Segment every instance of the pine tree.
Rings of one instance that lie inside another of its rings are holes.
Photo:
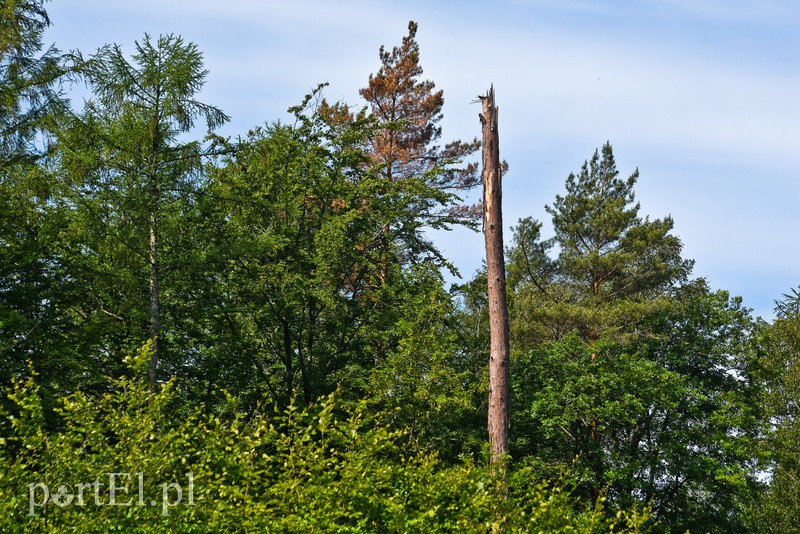
[[[548,240],[541,240],[539,222],[523,219],[515,230],[514,243],[511,249],[511,281],[517,288],[516,300],[537,301],[538,307],[527,306],[523,329],[533,336],[561,336],[576,329],[586,341],[596,340],[604,333],[629,331],[655,313],[670,289],[687,280],[694,262],[681,258],[682,242],[671,233],[674,223],[670,216],[652,220],[638,216],[640,205],[635,202],[634,187],[639,175],[637,170],[624,180],[620,178],[611,145],[607,143],[586,162],[578,174],[571,173],[566,180],[566,194],[557,196],[553,205],[545,208],[552,217],[555,236]],[[548,257],[554,246],[560,251],[554,261]]]
[[[519,408],[513,413],[512,455],[522,455],[545,476],[556,476],[553,466],[574,466],[582,475],[578,488],[587,498],[598,499],[602,493],[616,505],[642,499],[651,504],[655,517],[675,531],[698,530],[741,531],[741,512],[750,497],[755,471],[749,460],[759,418],[754,358],[747,341],[755,327],[747,309],[724,291],[711,292],[704,280],[689,280],[692,262],[681,257],[681,240],[672,233],[673,219],[640,217],[634,192],[638,171],[623,180],[619,175],[611,146],[607,143],[566,180],[566,192],[546,208],[553,220],[554,238],[542,240],[540,223],[528,218],[519,223],[509,255],[513,395]]]
[[[403,38],[401,45],[388,51],[382,46],[379,52],[381,66],[376,75],[370,75],[368,85],[359,92],[369,105],[372,115],[382,127],[372,141],[371,153],[374,163],[382,166],[382,174],[388,180],[422,178],[431,186],[450,193],[463,192],[479,184],[478,163],[461,164],[479,149],[481,143],[476,139],[467,143],[457,140],[442,146],[437,145],[442,133],[441,124],[444,95],[442,90],[436,90],[433,81],[421,79],[423,72],[420,62],[420,48],[415,36],[419,26],[412,20],[408,26],[408,35]],[[445,213],[462,215],[478,213],[451,206],[443,210],[430,210],[423,206],[419,206],[420,216],[430,218]]]

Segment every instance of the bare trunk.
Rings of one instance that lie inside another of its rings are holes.
[[[483,140],[484,230],[485,235],[488,287],[490,334],[490,370],[488,420],[488,428],[492,465],[499,461],[508,451],[509,409],[509,341],[508,316],[506,297],[506,284],[502,227],[502,208],[501,167],[499,156],[498,109],[495,104],[493,86],[486,96],[481,98],[483,110],[481,116]]]

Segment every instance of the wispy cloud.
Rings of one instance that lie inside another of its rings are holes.
[[[660,0],[667,8],[678,11],[675,16],[690,16],[715,21],[728,21],[745,22],[749,24],[765,24],[783,26],[796,26],[800,24],[800,10],[795,0],[761,0],[757,2],[746,0]]]
[[[728,284],[731,291],[765,303],[799,282],[790,278],[800,260],[800,246],[786,236],[800,224],[800,214],[790,200],[800,196],[800,58],[800,5],[794,0],[672,0],[623,2],[607,0],[501,0],[488,9],[479,2],[390,2],[299,0],[295,2],[265,2],[254,0],[141,0],[135,3],[86,0],[50,3],[59,46],[89,48],[114,40],[128,47],[146,31],[180,33],[199,44],[211,72],[206,89],[208,100],[233,116],[230,132],[239,132],[264,121],[278,118],[318,82],[330,81],[329,96],[358,104],[358,89],[378,67],[377,47],[399,44],[410,18],[418,21],[424,73],[445,91],[445,138],[471,138],[478,134],[477,107],[468,103],[494,82],[500,103],[501,151],[511,165],[506,188],[509,225],[523,215],[545,216],[542,209],[563,186],[563,179],[607,139],[614,144],[622,173],[641,167],[640,197],[644,211],[658,217],[672,212],[688,256],[697,259],[698,273]],[[437,239],[467,275],[480,265],[481,236],[461,233],[456,236],[439,235]],[[754,272],[770,282],[756,283]]]

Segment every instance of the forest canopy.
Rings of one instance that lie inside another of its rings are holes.
[[[565,178],[563,190],[545,206],[551,225],[527,216],[515,223],[505,251],[511,348],[510,470],[501,478],[487,468],[486,417],[489,341],[485,269],[448,288],[443,274],[455,268],[425,231],[463,226],[481,231],[480,208],[469,204],[467,193],[480,185],[477,139],[449,140],[442,128],[444,92],[424,76],[416,22],[392,49],[380,47],[374,74],[366,73],[356,104],[327,101],[323,84],[298,101],[289,121],[269,120],[234,139],[216,133],[230,117],[200,96],[209,74],[199,46],[177,35],[145,36],[134,43],[110,44],[89,55],[44,46],[43,33],[50,23],[43,0],[25,0],[0,5],[0,525],[2,531],[139,531],[558,532],[794,532],[798,526],[800,296],[795,290],[777,297],[775,321],[756,320],[740,298],[695,276],[671,217],[644,217],[636,197],[639,170],[619,171],[610,141],[603,143]],[[86,84],[91,94],[80,106],[68,98],[74,83]],[[116,497],[111,473],[128,482]]]

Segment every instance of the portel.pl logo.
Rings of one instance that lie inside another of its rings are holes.
[[[92,482],[72,484],[60,483],[52,487],[43,482],[28,483],[29,507],[29,517],[38,515],[37,509],[42,508],[50,503],[63,508],[69,506],[83,506],[93,501],[95,506],[161,506],[161,516],[168,516],[170,508],[183,504],[189,506],[194,506],[193,492],[194,488],[192,472],[186,472],[186,484],[175,482],[161,483],[161,499],[145,500],[144,476],[142,472],[132,473],[116,472],[107,474],[107,484],[98,477]],[[186,494],[186,502],[182,501]]]

